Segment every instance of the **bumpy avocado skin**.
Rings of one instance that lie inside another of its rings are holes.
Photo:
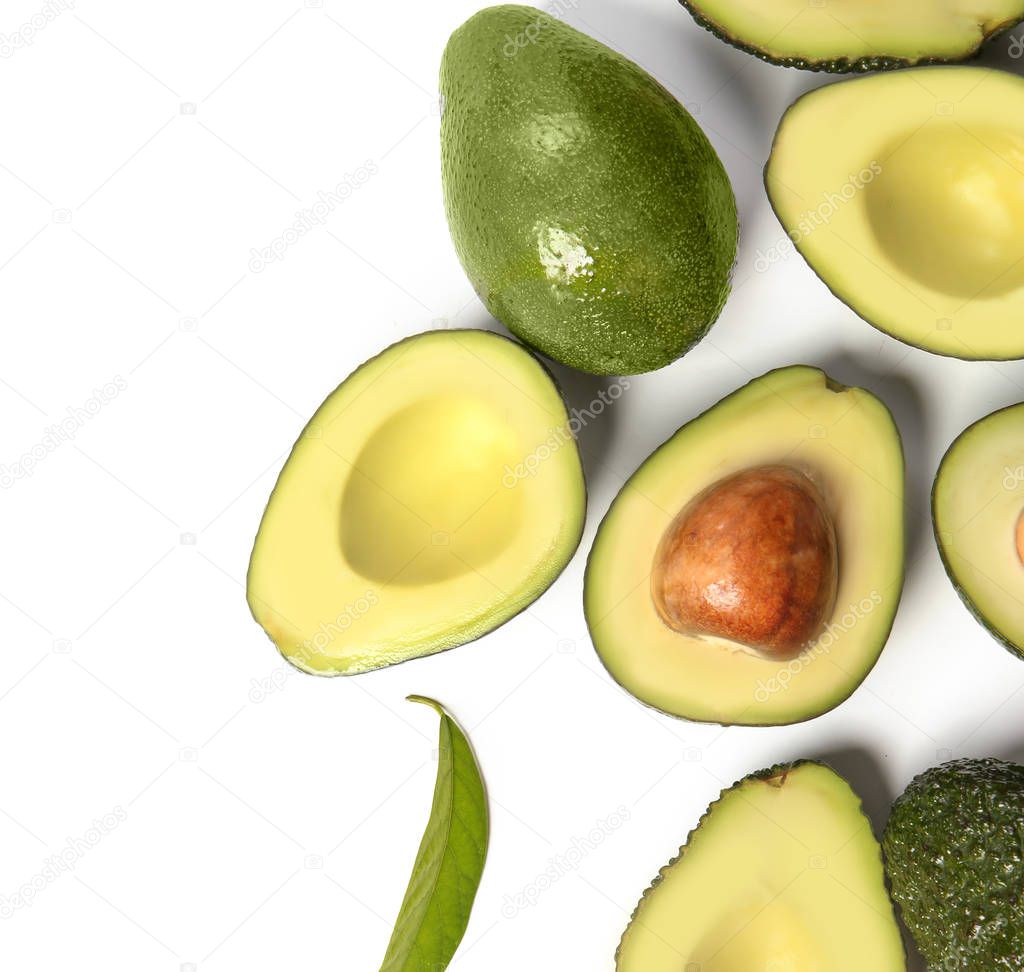
[[[906,58],[882,54],[868,56],[821,59],[779,56],[748,43],[726,30],[703,13],[698,4],[698,0],[679,0],[680,4],[688,11],[698,25],[735,48],[774,65],[823,73],[866,73],[912,67],[966,62],[977,58],[986,42],[1018,25],[1024,18],[1015,18],[991,28],[967,44],[959,57],[928,57]]]
[[[932,970],[970,972],[1019,972],[1024,966],[1024,766],[992,758],[955,760],[929,770],[914,779],[893,807],[882,842],[892,890],[906,924]]]
[[[596,374],[631,374],[657,369],[679,357],[703,336],[719,314],[728,293],[738,234],[735,200],[728,178],[712,146],[688,112],[645,71],[612,50],[532,7],[509,5],[483,9],[452,34],[442,61],[442,170],[445,206],[456,250],[473,286],[490,312],[529,345],[570,366]]]

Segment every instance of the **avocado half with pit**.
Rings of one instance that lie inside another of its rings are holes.
[[[935,536],[945,569],[961,599],[983,626],[1012,653],[1024,660],[1024,403],[1001,409],[970,426],[951,444],[938,469],[932,492],[932,508]]]
[[[670,714],[696,721],[745,725],[782,725],[813,718],[844,701],[870,671],[886,642],[902,590],[904,567],[904,464],[900,436],[888,409],[866,390],[838,385],[815,367],[793,366],[770,372],[746,385],[683,427],[644,462],[623,487],[600,526],[586,567],[584,609],[595,648],[612,677],[641,701]]]
[[[480,637],[527,607],[555,580],[577,549],[584,523],[586,499],[582,468],[563,399],[546,369],[521,344],[481,330],[427,332],[395,344],[356,370],[326,399],[307,425],[282,470],[259,527],[248,572],[247,596],[252,613],[288,661],[311,674],[351,675],[444,650]]]
[[[926,63],[963,61],[975,55],[986,39],[1024,20],[1024,0],[845,0],[841,3],[783,0],[679,0],[699,24],[732,45],[772,63],[811,70],[837,72],[872,71]]]
[[[620,943],[616,972],[753,972],[759,970],[794,972],[905,972],[906,960],[901,935],[886,888],[880,848],[856,794],[844,779],[822,763],[803,761],[762,770],[733,785],[712,804],[675,859],[663,868],[640,902]]]
[[[778,128],[764,175],[769,199],[789,237],[776,245],[784,250],[792,242],[831,291],[868,322],[901,341],[940,354],[969,359],[1004,359],[1024,357],[1024,232],[1024,78],[980,67],[933,67],[876,75],[837,83],[805,94],[786,112]]]

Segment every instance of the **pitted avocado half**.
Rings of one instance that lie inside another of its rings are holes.
[[[798,250],[833,293],[868,322],[904,342],[940,354],[969,359],[1009,359],[1024,356],[1024,232],[1024,79],[1004,72],[974,67],[929,67],[838,82],[803,95],[781,120],[765,172],[766,189],[777,216]]]
[[[248,601],[254,616],[289,662],[310,673],[351,675],[454,647],[484,635],[528,606],[554,581],[573,555],[582,534],[586,502],[582,467],[564,403],[549,373],[528,350],[512,341],[481,330],[428,332],[397,343],[357,369],[323,403],[298,439],[273,491],[256,538],[248,574]]]
[[[619,493],[600,526],[587,565],[584,596],[585,613],[595,648],[612,677],[640,700],[667,713],[697,721],[747,725],[780,725],[807,720],[846,700],[871,669],[886,642],[901,593],[904,568],[904,466],[900,435],[887,408],[866,390],[838,385],[817,368],[795,366],[776,370],[749,383],[683,427],[642,464]]]
[[[975,55],[985,40],[1024,19],[1024,1],[1012,0],[844,0],[816,3],[800,0],[680,0],[698,23],[725,41],[764,60],[785,66],[828,72],[870,71],[928,63],[962,61]]]
[[[1024,658],[1024,403],[1001,409],[970,426],[953,442],[939,466],[932,493],[933,524],[940,553],[951,582],[970,611],[991,634],[1017,657]]]
[[[794,972],[905,972],[905,951],[884,879],[881,850],[856,794],[845,780],[823,764],[803,760],[754,773],[727,790],[712,804],[675,859],[663,868],[639,904],[622,939],[617,955],[616,972],[753,972],[759,970]]]

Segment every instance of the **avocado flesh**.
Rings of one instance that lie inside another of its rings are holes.
[[[838,385],[817,368],[794,366],[774,371],[749,383],[683,427],[642,464],[619,493],[600,526],[586,567],[584,611],[596,651],[613,678],[640,700],[667,713],[696,721],[746,725],[779,725],[803,721],[827,711],[847,698],[872,668],[888,637],[902,588],[904,564],[904,469],[900,436],[886,407],[866,390]],[[712,484],[743,469],[781,463],[807,472],[821,491],[835,527],[839,572],[834,608],[819,639],[795,659],[770,659],[732,642],[674,632],[662,622],[650,593],[650,574],[661,539],[680,509]]]
[[[937,472],[932,495],[933,526],[944,565],[957,592],[974,616],[1011,652],[1024,659],[1024,568],[1018,548],[1018,532],[1024,507],[1024,404],[1018,404],[998,411],[978,421],[959,436],[946,453]]]
[[[923,63],[965,60],[975,54],[986,38],[1024,19],[1024,4],[1019,0],[835,0],[825,3],[810,3],[800,0],[680,0],[700,24],[733,45],[773,63],[814,70],[839,72],[875,70]]]
[[[247,596],[252,613],[290,663],[316,674],[355,674],[446,649],[481,636],[525,608],[549,586],[569,561],[581,537],[586,503],[582,469],[563,400],[549,374],[528,351],[512,341],[483,331],[438,331],[400,341],[359,368],[330,395],[310,421],[283,468],[258,531],[249,567]]]
[[[1019,972],[1024,965],[1024,867],[1021,850],[1021,835],[1024,831],[1024,767],[997,759],[961,759],[928,770],[913,780],[894,805],[883,838],[886,869],[903,918],[930,969],[966,972]]]
[[[902,941],[885,886],[880,849],[857,796],[845,781],[826,766],[810,761],[776,767],[748,777],[724,792],[708,810],[676,858],[665,867],[641,901],[622,939],[617,958],[616,972],[678,972],[688,968],[706,972],[902,972],[906,967]]]
[[[737,217],[732,188],[716,153],[695,121],[675,99],[641,68],[607,47],[531,7],[510,5],[484,9],[459,28],[448,43],[441,68],[442,117],[441,134],[444,199],[453,242],[471,283],[491,314],[527,343],[571,367],[598,374],[629,374],[657,369],[682,355],[708,331],[724,304],[736,251]]]
[[[1024,153],[1024,80],[1006,73],[975,67],[935,67],[858,78],[817,89],[799,99],[782,118],[766,169],[766,188],[778,218],[800,252],[827,286],[865,320],[901,341],[938,353],[966,359],[1004,359],[1024,356],[1024,334],[1019,325],[1024,306]]]

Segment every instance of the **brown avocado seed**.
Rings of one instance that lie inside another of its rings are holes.
[[[720,480],[694,498],[670,524],[656,552],[652,580],[652,598],[661,617],[669,627],[683,634],[720,637],[776,658],[794,657],[817,635],[834,607],[838,575],[837,548],[834,526],[818,487],[804,473],[784,465],[766,465],[746,470]]]

